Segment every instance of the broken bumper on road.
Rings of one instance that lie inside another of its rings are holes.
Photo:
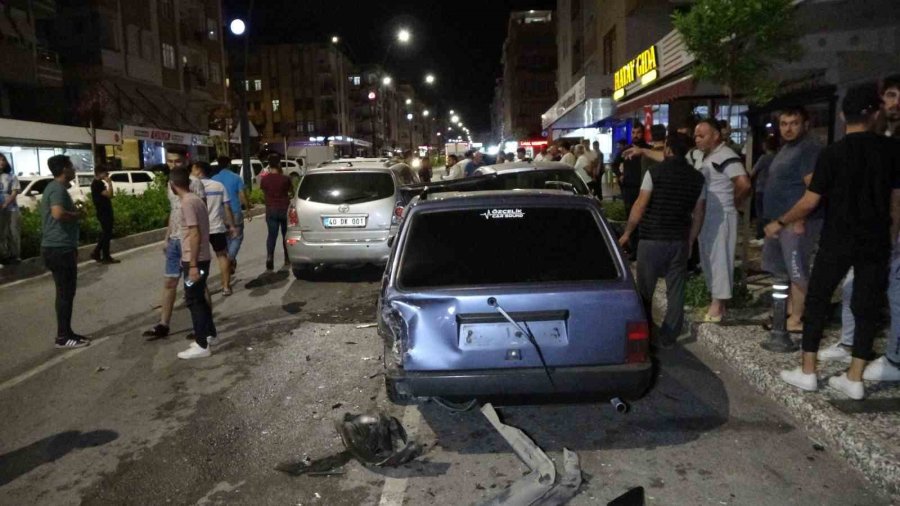
[[[416,397],[433,397],[464,398],[498,396],[518,396],[556,394],[591,394],[601,396],[612,396],[634,399],[640,398],[648,389],[652,381],[653,369],[652,362],[635,364],[565,367],[550,368],[555,386],[550,383],[543,368],[499,369],[456,371],[406,371],[394,369],[386,371],[387,378],[395,384],[398,392]]]

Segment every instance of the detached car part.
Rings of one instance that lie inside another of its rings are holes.
[[[337,421],[337,431],[345,447],[362,463],[380,466],[396,467],[412,460],[421,454],[422,447],[417,443],[408,439],[407,434],[399,420],[384,413],[355,415],[346,413],[341,421]]]

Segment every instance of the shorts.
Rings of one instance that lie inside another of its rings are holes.
[[[807,288],[811,271],[813,255],[817,245],[823,222],[822,220],[810,220],[805,223],[805,233],[801,235],[794,233],[791,225],[779,232],[778,238],[766,238],[762,253],[762,266],[765,271],[787,280],[805,290]]]
[[[219,256],[224,256],[228,251],[228,233],[216,233],[214,234],[210,234],[209,239],[210,244],[214,252]]]
[[[182,274],[182,255],[181,240],[169,238],[167,243],[165,257],[166,255],[165,276],[167,278],[180,278]]]

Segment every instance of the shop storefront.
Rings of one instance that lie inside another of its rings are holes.
[[[211,137],[207,134],[188,133],[128,125],[124,125],[122,131],[122,144],[112,147],[107,147],[107,156],[118,160],[123,169],[137,169],[146,170],[156,165],[165,163],[166,145],[178,145],[187,149],[190,160],[209,160],[212,144]]]
[[[546,112],[542,116],[542,125],[551,141],[564,138],[575,140],[587,139],[591,142],[599,141],[601,153],[611,154],[613,144],[612,131],[607,122],[614,115],[615,107],[609,87],[609,76],[590,74],[581,79]]]
[[[95,162],[91,150],[91,134],[88,128],[72,126],[6,119],[0,119],[0,152],[7,157],[17,174],[24,176],[50,175],[46,162],[50,157],[61,154],[70,156],[77,172],[92,172]],[[115,146],[122,140],[117,132],[108,130],[96,130],[96,145],[101,146]]]

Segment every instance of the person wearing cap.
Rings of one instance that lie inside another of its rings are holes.
[[[887,288],[892,246],[900,226],[900,142],[871,132],[882,101],[874,83],[849,88],[841,104],[841,114],[846,124],[846,136],[823,150],[818,159],[809,187],[798,203],[766,226],[766,237],[775,238],[786,228],[810,215],[823,202],[825,213],[819,248],[809,281],[804,318],[801,367],[779,373],[783,381],[802,390],[817,391],[817,353],[830,313],[831,296],[852,266],[855,278],[851,306],[856,323],[851,364],[846,373],[829,378],[828,386],[856,400],[864,399],[863,375],[871,356],[874,339],[879,327],[881,301]]]

